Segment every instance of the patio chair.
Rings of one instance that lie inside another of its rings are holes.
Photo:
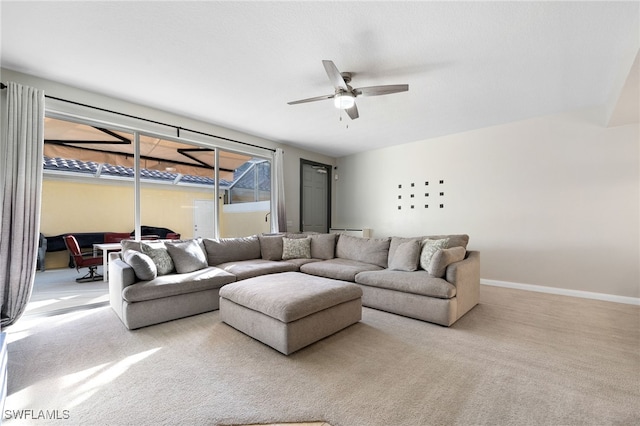
[[[88,273],[84,276],[76,279],[76,282],[85,282],[102,280],[103,276],[97,273],[97,267],[103,264],[103,260],[101,256],[95,256],[91,253],[82,253],[76,239],[73,235],[64,235],[64,242],[73,260],[73,262],[77,270],[80,271],[80,268],[87,268],[89,269]]]

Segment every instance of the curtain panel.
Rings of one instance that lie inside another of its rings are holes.
[[[10,82],[7,89],[7,97],[2,119],[5,125],[0,152],[0,210],[2,215],[0,223],[0,271],[1,299],[0,324],[2,328],[10,326],[18,320],[23,313],[30,297],[36,270],[40,216],[42,181],[42,164],[44,133],[44,108],[45,102],[44,91]]]
[[[284,150],[278,147],[275,151],[273,158],[274,178],[274,191],[273,198],[275,207],[272,212],[271,231],[273,233],[283,232],[287,231],[286,216],[284,182]]]

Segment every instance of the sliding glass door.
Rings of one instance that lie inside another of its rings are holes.
[[[72,121],[58,117],[47,117],[45,125],[44,174],[41,230],[44,235],[49,236],[71,233],[130,233],[137,237],[154,238],[233,237],[251,235],[270,231],[272,159],[216,147],[212,144],[177,137],[173,138],[135,130],[130,131],[114,126],[102,126],[87,120]],[[57,265],[51,267],[62,267],[60,258]]]
[[[48,239],[45,263],[46,269],[66,267],[69,263],[69,257],[62,238],[63,234],[75,234],[85,250],[90,248],[97,235],[106,232],[131,233],[134,229],[134,155],[121,155],[116,152],[122,147],[133,147],[134,134],[115,128],[108,129],[97,125],[56,119],[47,117],[45,121],[45,142],[43,152],[43,181],[40,231]]]
[[[220,213],[219,217],[220,237],[237,237],[269,232],[271,220],[271,163],[270,159],[249,156],[225,151],[220,151]]]
[[[142,235],[147,237],[174,238],[215,237],[215,210],[209,207],[215,198],[215,149],[200,146],[186,142],[151,136],[141,133],[139,137],[140,149],[140,226]]]

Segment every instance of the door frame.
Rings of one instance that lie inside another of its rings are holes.
[[[300,158],[299,194],[300,203],[299,208],[299,231],[303,233],[303,214],[304,198],[303,183],[303,166],[306,165],[323,168],[328,172],[326,173],[327,179],[327,228],[326,232],[328,232],[331,227],[331,212],[332,184],[333,166],[326,164]]]

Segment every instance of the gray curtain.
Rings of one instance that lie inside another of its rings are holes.
[[[8,86],[6,105],[2,114],[4,132],[1,138],[0,157],[0,209],[2,216],[0,223],[0,251],[1,319],[0,326],[4,328],[16,322],[23,313],[30,297],[36,270],[40,216],[40,210],[42,179],[42,164],[44,133],[44,108],[45,100],[43,91],[11,82]]]
[[[275,233],[287,231],[284,186],[284,150],[278,147],[275,151],[273,158],[273,165],[274,171],[273,175],[275,180],[273,187],[274,187],[274,194],[272,195],[274,202],[275,208],[272,209],[271,232]]]

